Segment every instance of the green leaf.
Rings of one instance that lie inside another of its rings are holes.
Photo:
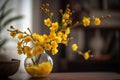
[[[0,48],[9,40],[7,39],[3,39],[5,40],[1,40],[0,43]]]
[[[0,11],[4,10],[6,6],[9,1],[10,0],[6,0],[2,6],[0,7]]]
[[[5,27],[5,26],[14,21],[20,19],[24,17],[22,16],[18,16],[11,18],[6,21],[0,26],[1,28],[0,33]]]
[[[4,14],[0,16],[0,22],[2,22],[4,18],[10,14],[13,10],[14,9],[11,9],[7,10]]]

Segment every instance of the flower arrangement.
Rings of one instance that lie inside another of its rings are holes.
[[[97,17],[93,18],[87,17],[83,17],[83,19],[82,21],[78,21],[74,23],[72,21],[72,11],[70,9],[70,5],[68,5],[67,4],[66,9],[64,12],[61,8],[60,11],[59,11],[61,15],[61,20],[60,22],[56,21],[57,22],[53,21],[52,21],[54,14],[54,13],[49,10],[49,4],[47,3],[45,4],[43,4],[40,8],[42,11],[48,15],[48,18],[44,19],[44,25],[49,28],[49,34],[42,34],[32,33],[32,31],[28,28],[26,29],[30,32],[27,32],[29,33],[21,31],[17,29],[12,26],[9,27],[11,28],[7,30],[10,31],[10,35],[14,38],[17,37],[18,41],[17,44],[17,48],[18,54],[25,54],[27,57],[32,59],[33,63],[39,66],[40,68],[42,65],[42,64],[50,66],[50,63],[46,62],[45,62],[41,64],[37,64],[36,61],[33,60],[33,57],[40,55],[44,52],[42,51],[51,51],[52,55],[54,55],[58,53],[58,45],[61,43],[66,45],[67,47],[69,40],[73,39],[69,37],[70,32],[72,28],[79,25],[83,25],[84,27],[88,27],[90,25],[91,21],[93,21],[95,25],[100,25],[101,21],[104,17],[100,17],[100,18]],[[88,54],[90,53],[90,50],[86,51],[88,52],[82,53],[82,52],[78,50],[78,47],[76,43],[74,43],[71,47],[73,51],[74,51],[83,56],[87,60],[92,55]],[[28,69],[28,70],[30,74],[32,70],[30,69],[36,68],[33,66]],[[49,71],[51,71],[51,67],[47,69],[49,69]],[[37,73],[37,68],[36,71]],[[47,73],[49,73],[48,71]]]

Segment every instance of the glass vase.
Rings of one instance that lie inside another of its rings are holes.
[[[27,56],[24,62],[24,66],[27,73],[33,77],[46,77],[47,75],[51,73],[53,66],[53,61],[51,57],[45,52],[47,51],[45,51],[40,55],[36,56],[32,58],[27,58]]]

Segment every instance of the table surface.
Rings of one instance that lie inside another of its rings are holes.
[[[11,76],[7,79],[5,80],[114,80],[118,79],[116,80],[120,79],[120,73],[106,72],[74,72],[70,73],[64,72],[66,73],[52,73],[46,77],[42,78],[33,78],[29,75],[26,73],[16,73],[15,75]]]

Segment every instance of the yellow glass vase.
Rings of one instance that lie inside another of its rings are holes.
[[[26,58],[24,62],[24,66],[27,73],[33,77],[45,77],[51,73],[53,66],[53,61],[51,57],[44,51],[41,55],[37,56],[36,56],[33,58]]]

